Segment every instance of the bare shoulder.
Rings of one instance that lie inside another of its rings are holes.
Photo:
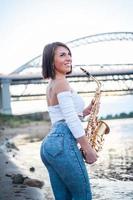
[[[66,80],[68,79],[61,79],[57,81],[56,81],[55,86],[54,90],[55,88],[55,93],[57,94],[64,91],[69,91],[70,90],[70,86],[68,81]]]

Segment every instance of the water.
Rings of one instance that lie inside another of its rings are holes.
[[[91,166],[87,166],[89,173],[90,171],[91,185],[92,183],[93,199],[96,200],[96,199],[103,200],[115,200],[120,199],[129,200],[133,199],[133,119],[122,119],[120,120],[112,120],[108,121],[111,130],[109,134],[109,135],[106,136],[103,150],[102,151],[99,156],[98,162],[95,164]]]
[[[110,127],[110,133],[106,136],[105,141],[102,152],[99,155],[99,159],[95,164],[91,165],[87,165],[87,169],[89,174],[93,195],[93,200],[133,200],[133,119],[122,119],[120,120],[112,120],[106,121]],[[39,154],[40,142],[35,142],[33,143],[29,143],[25,145],[20,145],[20,150],[17,155],[12,159],[16,159],[16,163],[24,161],[24,163],[21,163],[22,168],[26,170],[27,169],[32,166],[35,166],[35,170],[34,174],[28,171],[30,177],[33,175],[33,178],[37,178],[44,181],[45,184],[42,190],[44,194],[46,200],[54,200],[46,168],[43,165],[40,159]]]

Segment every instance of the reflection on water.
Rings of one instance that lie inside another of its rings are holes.
[[[94,199],[101,199],[99,200],[106,199],[123,199],[127,200],[129,199],[133,199],[133,144],[133,119],[124,119],[120,120],[111,120],[107,122],[109,125],[111,130],[109,134],[106,136],[104,145],[102,150],[99,155],[99,159],[98,159],[97,163],[91,166],[88,165],[87,167],[90,173],[90,177],[93,190],[94,194]],[[107,193],[104,194],[105,190]]]

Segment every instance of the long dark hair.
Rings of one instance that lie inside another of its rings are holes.
[[[53,43],[47,44],[44,48],[43,52],[42,61],[42,74],[44,78],[50,78],[54,79],[55,77],[55,70],[53,64],[54,59],[55,51],[57,48],[57,47],[61,46],[65,48],[69,51],[69,52],[71,56],[71,52],[70,49],[63,43],[59,42],[55,42]],[[71,71],[66,74],[68,74],[72,72],[72,68],[71,66]]]

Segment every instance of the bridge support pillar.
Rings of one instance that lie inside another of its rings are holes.
[[[9,87],[10,87],[10,83],[9,79],[2,79],[0,86],[0,113],[6,114],[10,114],[12,113],[11,108],[11,99]]]

